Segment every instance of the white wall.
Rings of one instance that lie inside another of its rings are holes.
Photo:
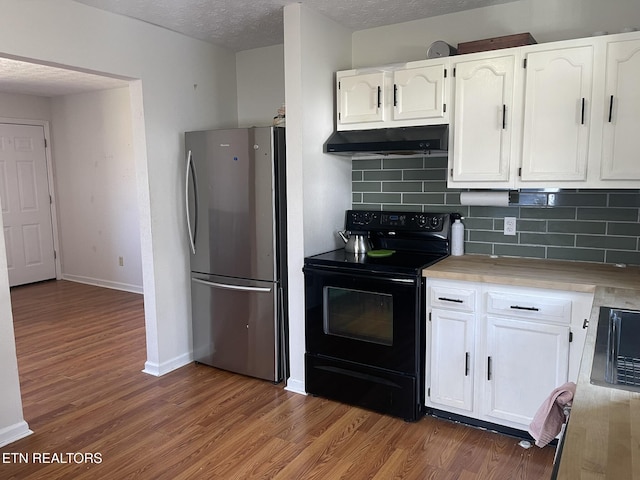
[[[61,253],[62,275],[64,279],[142,293],[142,273],[137,199],[129,88],[122,88],[56,97],[52,98],[52,148],[54,164]],[[123,258],[123,265],[119,266],[119,257]]]
[[[265,126],[271,125],[278,109],[285,103],[284,65],[284,45],[279,45],[242,51],[236,54],[237,89],[238,99],[238,127]]]
[[[0,117],[9,118],[37,120],[47,121],[51,121],[51,106],[50,99],[46,97],[19,94],[5,93],[0,92]]]
[[[147,359],[145,370],[154,374],[161,374],[189,362],[191,358],[188,249],[184,223],[183,132],[190,130],[235,126],[237,122],[235,53],[151,25],[109,13],[67,0],[0,0],[0,54],[141,80],[130,83],[133,141],[139,214],[147,339]],[[15,376],[1,381],[0,411],[15,411],[19,385]],[[15,356],[12,338],[1,336],[0,341],[0,371],[15,371]],[[6,273],[0,275],[0,312],[10,311]],[[0,418],[0,431],[15,419]],[[1,322],[8,322],[3,313]],[[7,272],[4,263],[0,271]]]
[[[52,98],[29,95],[0,93],[0,119],[48,121],[50,125],[58,226],[60,241],[58,254],[61,259],[61,278],[142,293],[142,274],[135,172],[132,142],[132,119],[128,87],[109,91],[96,92]],[[123,256],[124,266],[118,266],[118,256]]]
[[[298,3],[285,6],[285,76],[287,115],[288,240],[289,284],[290,374],[286,388],[304,393],[304,282],[302,270],[304,256],[336,248],[335,232],[343,227],[344,213],[351,205],[351,161],[322,153],[322,145],[334,129],[334,71],[349,67],[351,60],[351,32]]]
[[[0,235],[0,383],[3,392],[0,396],[0,446],[10,443],[31,433],[27,423],[23,418],[15,343],[7,267],[6,260],[4,235]],[[51,116],[51,106],[48,98],[35,96],[4,93],[0,93],[0,119],[40,120],[49,121]],[[0,214],[0,231],[3,231],[2,218]]]
[[[0,288],[0,383],[2,390],[0,397],[0,447],[30,434],[27,422],[23,419],[22,404],[20,393],[18,369],[14,335],[13,323],[7,266],[5,251],[5,240],[4,235],[0,235]],[[2,217],[0,214],[0,231],[4,231]]]
[[[436,40],[443,40],[455,47],[458,43],[505,35],[530,32],[538,43],[586,37],[597,31],[619,32],[626,27],[640,28],[640,0],[521,0],[519,1],[398,24],[355,32],[353,36],[353,67],[373,66],[391,63],[425,59],[428,46]]]

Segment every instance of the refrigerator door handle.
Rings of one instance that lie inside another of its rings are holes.
[[[219,288],[233,290],[243,291],[260,292],[267,293],[272,291],[272,289],[268,287],[252,287],[246,286],[232,285],[214,282],[207,281],[196,278],[192,278],[192,281],[198,283],[215,288]]]
[[[197,229],[198,213],[197,190],[197,184],[195,168],[192,161],[192,153],[189,149],[187,157],[187,161],[185,177],[185,203],[186,217],[191,251],[194,256],[196,252],[195,243],[195,237]],[[195,215],[195,220],[193,230],[192,229],[189,207],[189,180],[193,178],[194,192],[196,200],[194,203]]]

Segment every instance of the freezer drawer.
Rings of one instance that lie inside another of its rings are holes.
[[[278,283],[272,282],[256,281],[209,275],[194,275],[191,282],[192,298],[193,351],[195,361],[229,371],[277,382],[281,381],[280,342],[280,321],[278,317],[280,297],[280,288]]]

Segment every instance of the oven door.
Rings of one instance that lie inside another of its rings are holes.
[[[418,355],[421,335],[420,320],[420,291],[422,279],[418,276],[352,272],[327,268],[305,266],[306,334],[306,349],[308,353],[413,375],[418,372]]]

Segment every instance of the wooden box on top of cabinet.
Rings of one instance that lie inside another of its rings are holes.
[[[525,33],[496,37],[474,41],[459,43],[458,46],[458,54],[465,54],[507,48],[536,44],[537,43],[530,33]]]

